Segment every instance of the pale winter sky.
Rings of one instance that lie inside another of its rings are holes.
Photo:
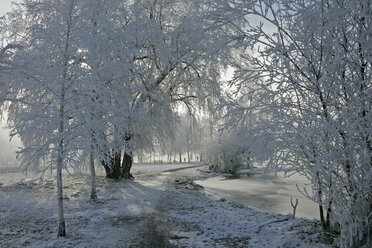
[[[13,0],[0,0],[0,16],[4,15],[7,11],[11,10],[11,3],[15,1]]]

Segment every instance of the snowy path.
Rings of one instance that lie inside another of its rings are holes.
[[[317,240],[317,234],[298,233],[307,230],[311,233],[313,226],[310,221],[300,219],[277,222],[287,217],[258,211],[230,202],[214,200],[205,194],[200,186],[193,183],[191,179],[199,179],[209,176],[196,168],[173,170],[168,165],[162,168],[142,167],[137,168],[135,181],[116,181],[98,177],[97,184],[99,203],[92,203],[89,199],[89,177],[64,176],[64,186],[67,232],[68,236],[64,238],[56,238],[56,223],[55,184],[53,179],[46,179],[40,188],[35,182],[30,180],[13,184],[6,184],[0,187],[0,247],[299,247],[321,247],[318,243],[306,244],[304,241]]]
[[[119,181],[109,180],[102,177],[97,177],[97,186],[99,198],[99,202],[95,203],[89,200],[89,177],[77,178],[65,176],[64,180],[65,210],[67,237],[63,238],[56,238],[57,213],[55,187],[54,180],[46,179],[40,188],[33,180],[0,187],[0,247],[109,247],[147,247],[147,239],[142,235],[147,234],[147,227],[152,215],[156,210],[156,206],[161,194],[161,190],[144,186],[143,184],[132,181]],[[152,187],[157,186],[153,182]]]

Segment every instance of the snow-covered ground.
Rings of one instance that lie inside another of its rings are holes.
[[[293,219],[286,216],[259,211],[240,204],[210,197],[194,180],[207,178],[212,175],[196,164],[169,164],[147,165],[134,165],[133,171],[136,179],[117,181],[98,176],[97,185],[99,202],[91,202],[89,198],[89,177],[64,175],[65,215],[66,219],[67,237],[57,238],[57,220],[56,187],[53,176],[45,178],[43,182],[27,178],[17,182],[12,182],[20,176],[14,173],[0,175],[0,213],[0,247],[318,247],[327,246],[319,243],[319,227],[308,219]],[[184,169],[189,166],[193,168]]]

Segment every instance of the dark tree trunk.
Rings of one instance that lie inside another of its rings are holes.
[[[319,210],[321,223],[323,231],[328,231],[327,222],[325,220],[324,211],[322,206],[320,204],[319,206]]]
[[[110,152],[108,148],[102,148],[104,149],[100,151],[103,153],[104,159],[101,159],[100,162],[103,167],[104,167],[106,176],[108,178],[113,178],[113,174],[112,163],[113,160]],[[105,140],[105,134],[103,133],[101,135]]]
[[[332,203],[332,199],[329,203],[329,205],[327,209],[326,221],[326,225],[328,229],[329,232],[333,233],[334,229],[333,231],[333,226],[331,224],[331,219]]]
[[[125,151],[124,154],[122,164],[122,172],[121,177],[127,179],[132,179],[134,178],[132,174],[130,173],[131,167],[132,169],[133,159],[132,152],[129,152]]]
[[[322,204],[322,196],[323,194],[322,187],[320,179],[319,172],[316,173],[316,174],[318,185],[318,191],[319,209],[320,219],[323,231],[326,232],[330,231],[329,230],[328,224],[325,218],[323,205]]]
[[[107,179],[108,178],[115,179],[120,179],[121,177],[121,167],[120,169],[121,156],[120,152],[115,152],[113,157],[110,158],[110,162],[101,161],[101,163],[105,170]]]
[[[120,164],[121,156],[120,152],[115,152],[114,155],[112,162],[112,169],[113,167],[112,172],[113,170],[112,176],[113,176],[112,178],[116,179],[120,179],[121,177],[121,171]]]
[[[181,151],[179,151],[179,162],[182,163],[182,160]]]
[[[121,159],[121,151],[120,147],[113,148],[111,153],[109,149],[104,154],[105,159],[101,160],[101,163],[105,170],[107,178],[115,179],[119,179],[124,178],[129,179],[134,178],[130,172],[133,162],[133,157],[131,147],[129,143],[132,135],[128,134],[124,137],[123,137],[126,142],[126,145],[122,162]],[[142,157],[139,158],[142,160]]]
[[[90,154],[90,163],[91,181],[91,198],[92,200],[96,200],[97,199],[96,188],[96,177],[94,161],[93,148]]]
[[[109,165],[109,164],[102,160],[101,159],[101,164],[104,168],[105,169],[106,177],[110,178],[109,177],[109,175],[113,174],[112,173],[112,171]]]

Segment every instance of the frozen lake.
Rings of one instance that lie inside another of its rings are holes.
[[[306,186],[307,182],[306,178],[298,175],[294,175],[288,178],[284,178],[284,173],[279,172],[276,178],[273,173],[264,175],[264,176],[256,170],[249,170],[248,173],[240,174],[240,176],[220,176],[211,178],[204,180],[199,180],[195,183],[202,185],[205,189],[207,193],[219,198],[224,198],[230,201],[238,202],[257,209],[275,213],[285,214],[292,213],[292,208],[290,203],[290,199],[292,196],[294,202],[297,197],[299,202],[297,208],[296,217],[302,217],[312,219],[319,218],[318,205],[304,197],[297,189],[296,183],[301,190]],[[311,189],[307,185],[307,191],[311,193]]]

